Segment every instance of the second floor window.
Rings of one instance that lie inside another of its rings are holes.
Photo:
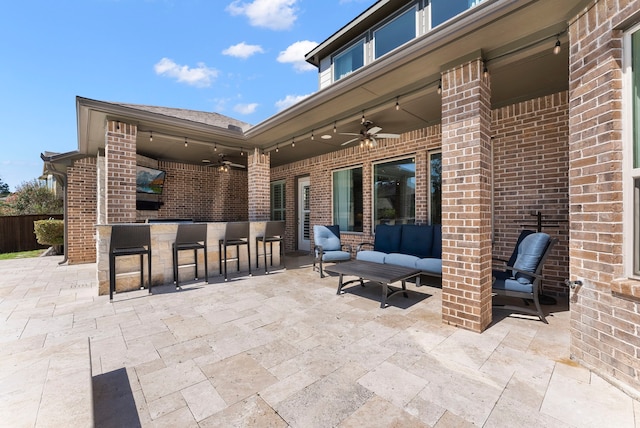
[[[416,37],[416,12],[415,8],[411,8],[395,18],[374,32],[375,58],[378,58]]]
[[[361,40],[335,57],[333,62],[334,70],[334,82],[346,76],[364,65],[364,40]]]

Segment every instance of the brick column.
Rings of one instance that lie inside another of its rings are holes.
[[[476,59],[442,73],[442,160],[443,194],[442,198],[443,232],[442,253],[443,257],[442,298],[443,322],[481,333],[490,324],[492,317],[491,282],[491,145],[490,132],[491,116],[489,79],[483,76],[483,63],[481,59]]]
[[[248,156],[248,215],[249,221],[265,221],[270,220],[270,155],[260,153],[259,149],[255,149],[254,153]]]
[[[107,223],[118,223],[135,222],[136,218],[136,141],[137,129],[136,125],[113,121],[108,121],[107,126],[105,150],[105,167],[106,177],[105,181],[106,195],[106,216]]]

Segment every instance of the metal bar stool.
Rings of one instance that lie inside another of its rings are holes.
[[[195,279],[198,280],[198,259],[197,252],[200,248],[204,250],[205,281],[208,283],[207,239],[207,223],[202,223],[192,224],[182,223],[178,225],[175,242],[172,244],[173,260],[173,272],[174,282],[177,289],[181,288],[179,285],[179,267],[186,267],[195,266]],[[194,263],[179,265],[178,256],[179,251],[193,250],[194,256]]]
[[[230,261],[236,260],[238,272],[240,269],[240,262],[239,245],[246,245],[247,247],[249,274],[251,276],[250,244],[249,239],[250,231],[249,222],[228,222],[226,225],[224,239],[219,239],[219,256],[220,274],[222,274],[223,266],[224,264],[224,278],[227,282],[227,262]],[[236,246],[236,258],[227,258],[227,246]]]
[[[135,255],[140,255],[140,280],[141,288],[144,288],[144,269],[143,256],[147,253],[148,265],[148,288],[150,295],[152,286],[151,263],[152,256],[151,247],[150,229],[148,225],[112,225],[110,244],[109,259],[110,289],[110,301],[112,301],[116,283],[116,257],[120,256]]]
[[[263,252],[265,269],[265,273],[269,274],[267,262],[267,255],[270,255],[270,263],[273,267],[273,242],[279,242],[280,256],[280,262],[284,269],[285,268],[284,255],[284,245],[285,221],[266,221],[264,231],[261,236],[256,236],[256,268],[259,268],[259,242],[262,242],[263,246]],[[267,254],[267,242],[270,246],[270,252]]]

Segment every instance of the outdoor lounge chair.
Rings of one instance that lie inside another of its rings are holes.
[[[538,232],[529,234],[523,238],[517,246],[517,254],[515,260],[511,266],[506,266],[504,270],[493,269],[493,281],[492,290],[495,295],[519,298],[523,299],[525,306],[505,305],[494,305],[494,308],[510,310],[517,312],[538,316],[543,323],[548,323],[541,308],[539,300],[539,289],[542,278],[542,267],[551,250],[558,240],[545,233]],[[528,300],[532,300],[535,306],[535,310],[528,307]]]
[[[349,261],[351,258],[351,246],[347,244],[342,244],[340,238],[340,232],[339,225],[324,226],[320,225],[314,225],[314,254],[313,269],[315,269],[318,262],[319,266],[320,277],[324,278],[322,266],[322,262],[334,262]]]
[[[279,242],[280,262],[284,267],[284,245],[285,223],[284,221],[267,221],[265,224],[265,228],[262,234],[256,236],[256,268],[259,268],[259,243],[262,242],[265,268],[265,274],[269,273],[267,262],[267,255],[270,255],[270,264],[273,265],[273,242]],[[267,242],[270,247],[269,253],[267,253]]]
[[[174,283],[179,290],[179,267],[195,266],[195,279],[198,280],[198,258],[197,253],[198,249],[204,249],[204,255],[205,280],[208,284],[207,237],[207,223],[179,223],[175,241],[172,246],[173,258],[173,269]],[[178,253],[184,250],[193,250],[194,256],[194,264],[179,265]]]

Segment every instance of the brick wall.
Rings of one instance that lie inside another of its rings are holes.
[[[221,172],[217,168],[204,166],[165,161],[139,160],[145,166],[157,168],[166,172],[165,186],[160,200],[164,203],[158,211],[138,210],[136,216],[138,221],[143,221],[148,218],[190,218],[196,221],[246,221],[248,217],[248,200],[247,171],[231,168],[226,172]]]
[[[68,238],[68,244],[65,250],[70,264],[90,263],[96,261],[95,225],[97,221],[97,177],[96,158],[85,158],[74,162],[73,166],[68,168],[67,175],[67,201],[68,205],[66,223]]]
[[[584,284],[571,295],[571,353],[573,357],[617,385],[640,397],[640,304],[639,281],[624,278],[623,236],[634,233],[623,223],[622,164],[624,143],[622,133],[623,90],[630,90],[622,84],[622,32],[640,19],[640,0],[600,0],[570,23],[570,142],[569,146],[570,166],[569,190],[570,226],[570,267],[571,279],[581,279]]]
[[[108,223],[125,223],[134,222],[136,217],[136,141],[137,129],[136,125],[113,121],[107,121],[105,152],[106,164],[106,210]]]
[[[492,178],[490,130],[491,126],[490,91],[489,79],[483,76],[483,62],[479,58],[442,74],[442,243],[442,314],[444,322],[475,331],[483,331],[492,321],[491,273],[491,182]]]
[[[567,289],[563,282],[568,278],[569,265],[568,250],[568,92],[562,92],[494,110],[492,120],[492,134],[494,165],[494,256],[506,259],[510,257],[523,225],[532,230],[536,230],[536,218],[530,214],[540,212],[551,227],[544,227],[543,231],[559,239],[544,267],[544,293],[548,295],[566,295]]]

